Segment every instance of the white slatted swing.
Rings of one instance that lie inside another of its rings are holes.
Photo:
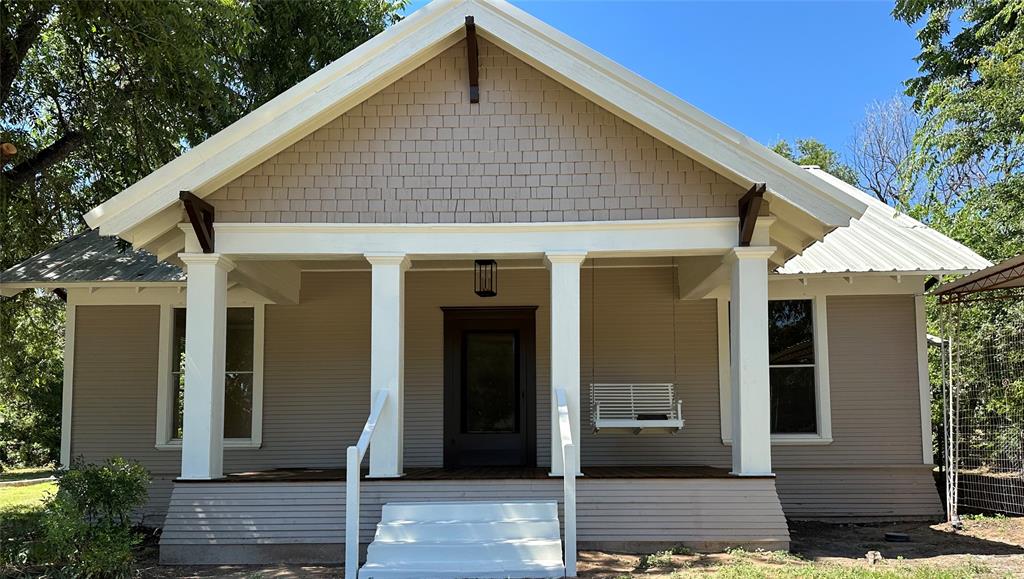
[[[646,429],[666,429],[674,433],[680,431],[685,423],[682,412],[682,400],[677,396],[675,383],[600,383],[593,381],[596,362],[595,352],[596,334],[596,302],[597,268],[595,259],[592,266],[591,301],[591,351],[590,416],[594,432],[628,429],[636,433]],[[673,376],[678,376],[676,341],[676,305],[677,295],[672,295]],[[674,289],[678,280],[676,271],[671,269]]]

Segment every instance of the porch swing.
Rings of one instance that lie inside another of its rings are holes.
[[[682,430],[685,422],[682,412],[682,400],[678,397],[674,383],[595,383],[596,349],[596,291],[598,270],[595,259],[592,264],[591,289],[591,360],[590,413],[593,432],[629,430],[636,434],[648,429],[669,431],[674,434]],[[678,357],[676,339],[676,302],[678,298],[675,291],[672,297],[672,327],[673,379],[678,375]],[[673,270],[673,289],[677,288],[678,276]]]

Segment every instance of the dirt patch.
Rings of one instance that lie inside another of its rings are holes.
[[[623,577],[659,578],[716,575],[741,567],[757,569],[766,576],[787,576],[812,568],[842,567],[867,570],[905,570],[912,575],[915,569],[952,570],[967,576],[992,577],[1024,577],[1024,518],[988,518],[964,521],[964,529],[958,532],[946,524],[911,523],[865,524],[852,525],[805,522],[791,522],[791,554],[772,552],[750,553],[739,551],[711,554],[679,554],[655,557],[659,564],[645,569],[640,556],[599,552],[580,553],[580,576],[589,579],[615,579]],[[885,532],[899,532],[908,534],[911,541],[904,543],[886,542]],[[868,552],[877,552],[881,557],[880,562],[868,563]]]
[[[629,554],[589,551],[579,553],[579,577],[587,579],[618,579],[626,577],[650,579],[725,577],[928,577],[941,570],[943,577],[1024,577],[1024,518],[984,518],[965,521],[964,529],[958,532],[945,524],[903,523],[850,525],[791,521],[792,553],[731,551],[727,553],[698,554],[682,550],[645,557]],[[142,555],[139,567],[140,576],[160,579],[181,578],[282,579],[340,577],[342,566],[279,565],[259,566],[207,566],[167,567],[158,565],[155,545],[151,542]],[[910,543],[885,542],[885,532],[902,532],[910,536]],[[871,565],[865,557],[870,550],[880,553],[882,560]],[[836,567],[848,570],[848,574],[834,574]]]

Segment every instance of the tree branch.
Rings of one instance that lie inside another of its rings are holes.
[[[4,38],[4,45],[0,51],[0,103],[5,103],[9,96],[15,79],[29,50],[35,42],[42,30],[45,18],[52,8],[52,3],[48,2],[30,3],[32,7],[24,20],[17,26],[13,38]],[[9,10],[3,10],[3,19],[6,20],[12,17]]]
[[[38,152],[32,157],[3,172],[4,180],[9,187],[16,187],[31,179],[37,174],[44,171],[53,165],[63,160],[85,141],[85,136],[81,133],[72,131],[65,134],[48,146]]]

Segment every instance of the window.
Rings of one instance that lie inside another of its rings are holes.
[[[259,447],[261,437],[262,375],[262,306],[252,307],[231,307],[227,309],[226,334],[224,419],[225,447]],[[162,314],[167,320],[161,323],[170,343],[163,349],[169,353],[169,360],[161,363],[161,390],[158,401],[157,447],[180,448],[183,430],[186,309],[166,307]]]
[[[829,377],[826,295],[811,296],[794,292],[793,299],[778,299],[786,296],[774,294],[768,304],[769,332],[770,426],[772,443],[776,445],[805,445],[830,444],[832,440]],[[723,444],[732,444],[730,343],[729,328],[729,299],[718,299],[718,335],[720,407],[720,423]]]
[[[813,309],[812,300],[775,300],[768,303],[769,331],[769,355],[771,422],[771,433],[776,434],[816,434],[818,429],[816,398],[815,350]]]

